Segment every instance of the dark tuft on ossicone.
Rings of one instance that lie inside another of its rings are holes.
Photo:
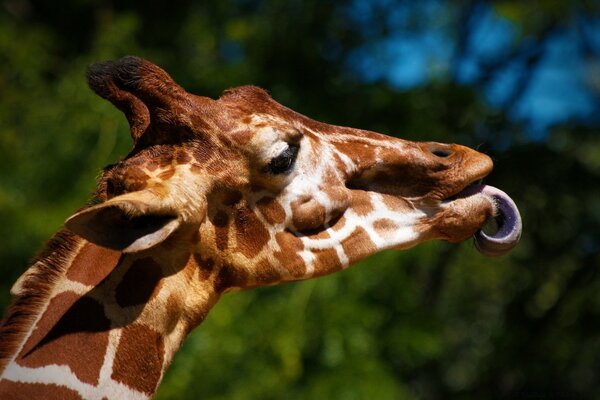
[[[104,98],[109,98],[111,91],[110,87],[111,83],[122,89],[135,89],[141,77],[140,71],[144,61],[140,58],[135,56],[126,56],[118,60],[113,60],[97,62],[89,65],[86,74],[89,87],[100,96]]]

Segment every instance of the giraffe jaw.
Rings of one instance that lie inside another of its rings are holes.
[[[509,195],[499,189],[489,185],[477,184],[467,187],[451,199],[444,202],[445,207],[460,211],[467,218],[483,221],[473,235],[475,246],[479,252],[487,256],[500,256],[506,254],[516,246],[519,241],[522,230],[522,222],[518,208]],[[495,232],[489,234],[484,231],[483,226],[494,219],[498,227]],[[485,218],[481,218],[482,211]]]

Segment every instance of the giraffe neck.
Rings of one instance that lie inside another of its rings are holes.
[[[211,284],[197,278],[203,271],[192,254],[171,249],[167,258],[158,252],[126,255],[94,245],[66,232],[60,232],[51,242],[47,250],[19,281],[13,290],[16,297],[0,329],[0,398],[42,398],[68,398],[99,399],[110,398],[144,399],[152,396],[174,354],[189,331],[201,322],[218,297]]]

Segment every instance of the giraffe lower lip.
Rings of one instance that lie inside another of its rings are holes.
[[[467,188],[460,193],[459,196],[468,196],[478,194],[485,196],[491,200],[495,207],[495,218],[498,225],[497,231],[491,235],[486,233],[480,228],[474,235],[474,240],[476,248],[483,254],[489,256],[500,256],[506,254],[516,246],[520,238],[522,230],[522,221],[517,207],[513,200],[504,192],[492,186],[484,185],[475,185]]]

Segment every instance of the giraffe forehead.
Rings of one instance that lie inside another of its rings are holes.
[[[245,125],[253,131],[259,136],[264,135],[269,136],[273,134],[284,140],[289,140],[294,138],[293,136],[299,134],[300,128],[295,120],[285,119],[274,115],[264,114],[252,114]]]
[[[288,121],[282,118],[272,114],[259,113],[255,113],[246,118],[246,123],[247,125],[255,128],[259,128],[267,126],[280,126],[289,125]]]

